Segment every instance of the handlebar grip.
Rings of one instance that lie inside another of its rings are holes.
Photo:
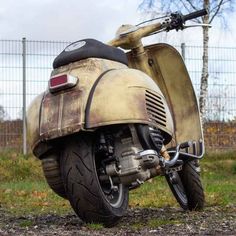
[[[207,9],[204,9],[194,12],[191,13],[183,16],[183,20],[184,22],[188,20],[189,20],[202,16],[207,15],[208,13]]]

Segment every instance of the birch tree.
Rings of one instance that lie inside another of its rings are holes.
[[[140,9],[148,13],[156,14],[169,12],[173,12],[183,10],[188,13],[199,10],[205,8],[208,10],[209,14],[202,17],[203,18],[198,18],[193,21],[206,24],[211,24],[216,18],[220,18],[226,27],[227,27],[226,14],[234,11],[235,0],[158,0],[143,0],[140,5]],[[208,68],[208,56],[209,34],[209,27],[202,27],[203,31],[203,49],[202,60],[203,62],[202,67],[200,88],[199,107],[201,116],[204,121],[206,110],[206,102],[208,94],[208,79],[209,75]]]

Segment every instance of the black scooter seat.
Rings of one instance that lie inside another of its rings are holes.
[[[61,66],[67,65],[67,64],[85,59],[90,58],[101,58],[115,61],[128,65],[128,61],[125,53],[121,50],[117,48],[110,46],[107,45],[99,41],[92,39],[83,39],[85,40],[80,40],[73,43],[67,46],[54,60],[53,64],[53,68],[55,69]]]

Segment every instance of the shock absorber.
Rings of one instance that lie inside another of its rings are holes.
[[[159,155],[163,146],[163,142],[164,140],[162,135],[159,129],[156,129],[148,126],[148,125],[147,125],[140,124],[136,125],[136,128],[139,140],[144,150],[150,149],[155,150]]]

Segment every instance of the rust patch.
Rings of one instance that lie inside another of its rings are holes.
[[[58,120],[59,111],[60,103],[60,94],[56,95],[51,95],[49,92],[44,98],[42,104],[42,111],[40,129],[40,136],[43,136],[44,138],[48,138],[48,134],[47,136],[48,131],[57,130]]]
[[[41,139],[49,139],[66,135],[80,130],[82,121],[81,114],[81,96],[82,92],[77,90],[73,90],[68,92],[55,95],[47,94],[44,99],[42,105],[42,116],[40,128],[40,133]]]
[[[81,114],[81,102],[82,92],[80,91],[70,91],[72,92],[65,93],[64,96],[62,110],[61,130],[61,135],[65,135],[69,133],[71,133],[78,130],[81,126],[82,121]]]

